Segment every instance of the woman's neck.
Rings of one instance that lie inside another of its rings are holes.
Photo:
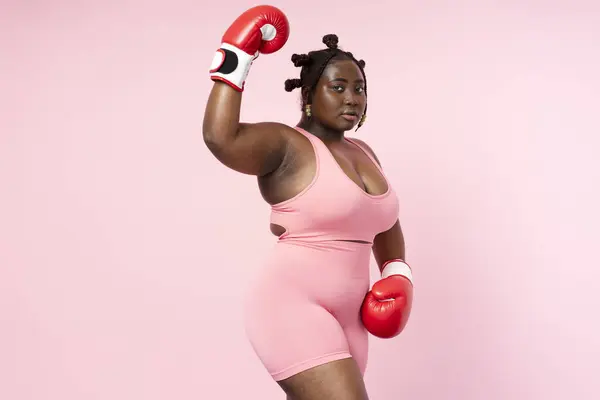
[[[344,131],[340,131],[329,129],[318,123],[313,120],[303,117],[297,125],[299,127],[317,137],[321,139],[323,142],[330,143],[340,142],[344,140]]]

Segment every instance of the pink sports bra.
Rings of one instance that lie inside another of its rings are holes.
[[[286,231],[279,237],[279,241],[296,240],[311,242],[342,240],[373,242],[375,235],[391,228],[398,219],[399,203],[396,195],[379,165],[369,152],[351,139],[345,139],[360,148],[377,167],[386,180],[388,191],[381,195],[372,195],[367,193],[346,175],[324,143],[316,137],[299,127],[294,128],[310,140],[316,155],[316,171],[312,182],[303,190],[292,198],[271,206],[271,223],[282,226]]]

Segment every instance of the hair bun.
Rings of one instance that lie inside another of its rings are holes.
[[[288,92],[290,92],[297,88],[301,87],[302,85],[301,79],[293,78],[295,79],[287,79],[285,82],[285,90]]]
[[[366,65],[364,60],[359,60],[358,63],[359,66],[364,69],[365,65]]]
[[[291,61],[292,61],[295,67],[299,67],[309,65],[311,60],[310,57],[306,54],[293,54],[291,57]]]
[[[337,35],[333,34],[328,34],[324,36],[322,40],[325,45],[330,49],[337,49],[338,47],[338,42],[339,40]]]

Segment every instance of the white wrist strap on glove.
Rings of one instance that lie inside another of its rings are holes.
[[[394,259],[387,261],[383,264],[382,275],[382,279],[386,278],[393,275],[400,275],[405,277],[413,284],[412,273],[410,266],[402,260],[398,259]]]
[[[255,55],[251,55],[228,43],[222,43],[221,47],[217,50],[210,67],[210,75],[213,80],[219,80],[227,83],[235,89],[239,91],[243,91],[245,82],[254,59],[258,56],[258,51]]]

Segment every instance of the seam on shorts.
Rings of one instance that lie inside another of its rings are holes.
[[[324,359],[333,358],[332,362],[337,359],[348,358],[352,358],[351,354],[347,351],[340,351],[336,352],[330,353],[302,361],[285,368],[279,371],[270,373],[274,379],[279,380],[287,378],[287,373],[291,370],[295,369],[307,364],[313,364],[319,360]],[[314,366],[319,365],[317,362]]]

